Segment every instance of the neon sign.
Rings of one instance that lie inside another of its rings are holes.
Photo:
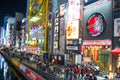
[[[87,21],[86,28],[87,31],[90,36],[94,37],[98,36],[102,34],[105,28],[105,20],[102,14],[98,13],[93,13],[89,18]]]

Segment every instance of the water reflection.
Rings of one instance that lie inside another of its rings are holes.
[[[0,80],[21,80],[18,75],[13,69],[12,67],[8,66],[8,65],[4,58],[0,55]]]

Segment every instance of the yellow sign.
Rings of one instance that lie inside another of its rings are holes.
[[[35,41],[28,41],[28,45],[38,45],[38,44],[37,40],[33,40]]]
[[[38,0],[38,4],[40,4],[41,5],[43,1],[44,0]]]

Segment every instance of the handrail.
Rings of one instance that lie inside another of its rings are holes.
[[[26,66],[40,75],[47,80],[63,80],[61,78],[51,74],[52,73],[48,73],[44,71],[41,69],[36,69],[26,64],[23,64]]]
[[[11,67],[18,75],[19,73],[19,75],[21,79],[22,80],[32,80],[27,76],[26,75],[26,74],[21,71],[18,67],[14,65],[8,55],[3,53],[3,52],[0,51],[0,53],[8,64],[10,68]]]

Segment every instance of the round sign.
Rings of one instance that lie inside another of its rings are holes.
[[[98,13],[93,13],[89,18],[87,21],[86,28],[89,35],[93,37],[99,36],[102,32],[103,34],[103,32],[105,28],[105,20],[102,14]]]

